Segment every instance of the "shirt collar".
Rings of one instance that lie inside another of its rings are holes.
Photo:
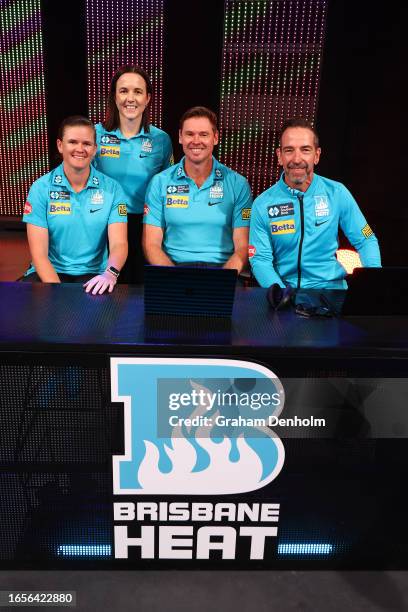
[[[206,179],[205,183],[211,178],[212,182],[218,181],[224,179],[224,173],[222,169],[221,165],[216,158],[212,155],[212,169],[210,175]],[[175,171],[177,179],[184,178],[191,178],[186,175],[184,166],[185,156],[183,156],[179,163],[174,166]]]
[[[72,187],[69,182],[64,172],[63,163],[62,162],[58,167],[53,170],[52,179],[52,184],[55,186],[62,186],[72,191]],[[90,174],[87,183],[86,188],[100,188],[100,179],[97,172],[91,164],[90,170]]]
[[[316,183],[317,175],[313,172],[313,178],[308,188],[305,192],[303,191],[292,188],[286,183],[284,179],[285,174],[283,171],[279,180],[281,187],[285,192],[289,192],[292,196],[297,197],[301,194],[303,196],[307,194],[311,194],[314,191]]]
[[[142,138],[140,137],[152,139],[152,135],[151,132],[146,132],[143,126],[142,125],[140,131],[129,139],[129,140],[133,138]],[[105,130],[106,133],[114,135],[118,138],[123,140],[127,140],[122,133],[119,126],[118,128],[117,128],[117,129],[109,131]]]

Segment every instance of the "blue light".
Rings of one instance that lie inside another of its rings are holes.
[[[79,544],[77,545],[62,545],[58,546],[57,553],[58,556],[71,557],[106,557],[111,556],[111,544],[95,545],[85,545]]]
[[[328,543],[287,543],[283,544],[278,544],[278,554],[287,555],[327,555],[333,553],[333,545]]]

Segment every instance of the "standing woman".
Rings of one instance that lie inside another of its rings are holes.
[[[94,163],[97,169],[118,181],[124,189],[129,203],[128,212],[128,233],[129,255],[125,266],[121,274],[121,282],[138,284],[143,282],[143,267],[145,262],[141,244],[143,212],[147,185],[154,175],[169,167],[173,162],[171,141],[167,133],[149,123],[149,105],[151,100],[152,88],[150,79],[146,72],[139,67],[131,65],[125,65],[118,69],[111,81],[105,121],[96,125],[97,141],[98,148]]]
[[[84,283],[85,290],[94,294],[113,290],[127,255],[126,209],[127,205],[125,194],[118,183],[95,169],[91,164],[96,151],[95,129],[92,122],[81,116],[72,116],[64,120],[59,129],[57,147],[63,161],[58,167],[40,178],[31,186],[24,209],[23,221],[27,224],[27,233],[32,263],[22,280],[29,282],[46,282],[50,283],[71,282]]]

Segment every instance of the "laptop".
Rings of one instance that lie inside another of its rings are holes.
[[[145,266],[144,281],[144,306],[146,315],[185,315],[201,317],[231,317],[233,307],[237,277],[237,270],[210,267],[158,266]]]
[[[334,312],[342,316],[357,316],[408,315],[408,267],[385,267],[381,268],[356,268],[351,276],[347,276],[348,290],[344,292],[340,292],[335,300],[332,292],[324,292],[324,301],[328,303]]]

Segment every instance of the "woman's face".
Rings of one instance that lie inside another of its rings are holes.
[[[65,168],[80,171],[89,167],[96,152],[97,146],[95,140],[95,134],[93,128],[86,126],[67,126],[64,131],[62,140],[57,139],[57,148],[62,157]]]
[[[150,101],[150,94],[147,93],[145,80],[139,74],[131,73],[124,73],[118,80],[116,84],[116,89],[115,100],[118,110],[120,123],[125,120],[128,121],[139,121],[140,125],[143,112]]]

